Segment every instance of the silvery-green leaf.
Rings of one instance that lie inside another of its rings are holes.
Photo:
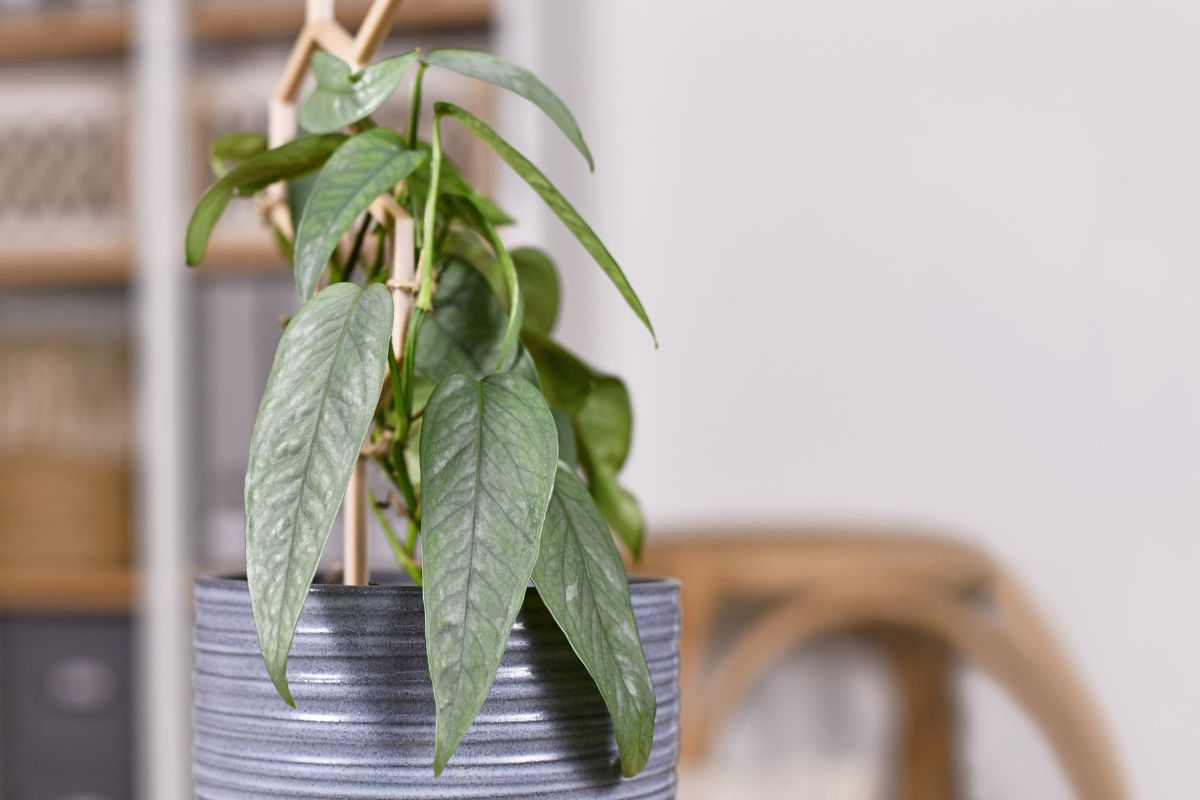
[[[595,169],[592,157],[576,121],[564,103],[531,72],[491,54],[472,50],[446,48],[433,50],[422,56],[422,60],[428,65],[441,67],[509,90],[537,105],[567,137],[586,160],[590,169]]]
[[[535,248],[524,247],[511,250],[524,302],[524,328],[546,336],[553,330],[559,310],[559,279],[557,269],[545,252]]]
[[[439,116],[450,116],[457,120],[494,151],[535,190],[547,205],[576,237],[613,283],[631,308],[654,337],[654,330],[646,311],[617,262],[600,239],[574,208],[542,172],[488,126],[468,111],[450,103],[440,102],[435,105],[435,113]]]
[[[488,282],[476,268],[456,257],[444,259],[445,265],[439,274],[433,309],[423,320],[417,342],[416,369],[428,378],[439,381],[457,372],[479,378],[495,371],[503,344],[507,321],[505,312]]]
[[[295,276],[298,293],[303,300],[310,297],[341,236],[378,196],[389,191],[423,162],[427,156],[423,151],[408,150],[402,137],[390,129],[374,128],[349,139],[326,163],[312,188],[297,228],[295,244]]]
[[[384,379],[393,309],[387,289],[377,284],[365,290],[347,282],[328,287],[305,304],[288,325],[278,348],[252,434],[245,490],[248,583],[260,646],[269,675],[284,700],[293,705],[286,679],[287,658],[296,624],[354,464],[372,419]]]
[[[397,88],[409,69],[417,63],[416,51],[378,61],[353,74],[346,63],[322,50],[313,53],[312,67],[318,88],[302,103],[298,113],[298,121],[301,127],[316,134],[339,130],[372,115]]]
[[[207,190],[198,202],[189,221],[185,241],[186,262],[190,267],[202,262],[212,231],[236,191],[247,196],[276,181],[295,178],[318,169],[347,139],[341,133],[328,135],[304,137],[248,158],[227,173]]]
[[[441,382],[428,402],[422,420],[420,454],[422,483],[424,582],[423,587],[428,658],[436,704],[435,773],[439,775],[487,697],[535,563],[557,463],[557,439],[553,418],[540,392],[526,380],[513,375],[491,375],[480,381],[456,374]]]
[[[655,694],[631,604],[625,568],[606,525],[582,481],[570,470],[560,465],[557,472],[533,576],[538,593],[597,685],[610,711],[625,776],[637,775],[645,765],[651,749],[656,711]]]

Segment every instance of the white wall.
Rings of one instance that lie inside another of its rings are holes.
[[[574,245],[558,247],[569,267],[568,337],[598,362],[629,377],[638,411],[637,443],[629,473],[655,527],[813,519],[904,520],[941,525],[988,547],[1022,572],[1087,672],[1114,726],[1139,796],[1159,800],[1199,796],[1193,753],[1200,710],[1200,638],[1193,615],[1200,606],[1200,493],[1200,145],[1200,5],[1179,0],[1012,0],[1005,2],[838,0],[698,2],[512,0],[509,42],[571,101],[596,154],[599,172],[592,178],[547,128],[517,127],[620,257],[661,333],[659,352]],[[1025,750],[989,730],[985,713],[982,797],[1046,797],[1051,777],[1026,767]]]

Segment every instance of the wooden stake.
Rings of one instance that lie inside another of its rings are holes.
[[[343,582],[347,585],[365,585],[369,582],[368,559],[368,549],[366,533],[367,473],[368,459],[360,454],[356,461],[347,490],[344,503],[344,577]]]

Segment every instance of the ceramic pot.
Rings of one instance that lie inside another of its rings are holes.
[[[678,679],[679,584],[672,580],[632,580],[632,601],[658,700],[653,747],[646,769],[634,778],[622,778],[608,711],[592,681],[533,589],[529,589],[486,704],[440,778],[433,778],[434,700],[427,665],[421,589],[410,585],[351,586],[313,585],[297,629],[287,674],[298,707],[291,709],[277,696],[259,654],[245,580],[201,576],[195,580],[194,773],[198,800],[285,798],[359,800],[507,798],[668,800],[675,797],[679,701]]]

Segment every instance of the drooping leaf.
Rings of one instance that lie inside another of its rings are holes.
[[[643,551],[645,536],[645,521],[637,501],[631,493],[619,484],[615,475],[610,471],[590,465],[585,453],[581,453],[581,461],[589,480],[589,489],[602,515],[636,560],[640,560]]]
[[[564,103],[531,72],[491,54],[472,50],[446,48],[433,50],[423,55],[422,60],[428,65],[441,67],[509,90],[537,105],[567,137],[586,160],[590,170],[594,170],[593,159],[575,119]]]
[[[537,366],[543,392],[554,408],[569,414],[577,458],[587,476],[589,488],[602,514],[614,531],[634,556],[640,558],[645,534],[645,522],[637,501],[616,479],[627,458],[632,434],[632,408],[625,385],[615,376],[598,373],[560,345],[547,338],[526,330],[523,339]]]
[[[286,680],[287,659],[296,624],[355,461],[372,420],[385,372],[393,309],[389,292],[379,284],[365,289],[344,282],[330,287],[308,301],[288,325],[279,346],[253,430],[245,489],[248,582],[260,646],[269,675],[284,700],[294,705]]]
[[[548,335],[553,329],[557,318],[559,306],[559,280],[557,270],[547,254],[537,248],[523,247],[511,251],[525,304],[524,311],[524,328],[543,335]]]
[[[477,379],[495,371],[502,348],[507,321],[505,312],[485,278],[471,265],[456,257],[444,259],[434,298],[434,310],[424,318],[417,344],[415,368],[428,378],[439,381],[455,373],[467,374]]]
[[[425,153],[408,149],[400,135],[390,129],[373,128],[348,140],[326,163],[312,189],[297,228],[295,252],[295,275],[297,290],[302,299],[310,297],[340,237],[378,196],[386,192],[420,165],[426,157]]]
[[[460,374],[442,381],[427,404],[422,421],[420,453],[423,499],[424,600],[428,657],[436,704],[435,773],[439,775],[487,697],[536,560],[557,462],[557,440],[553,419],[543,397],[531,383],[512,375],[493,375],[478,381]]]
[[[651,749],[656,711],[654,690],[632,607],[624,565],[605,523],[582,481],[569,468],[559,465],[532,578],[540,596],[596,684],[609,709],[625,776],[633,776],[644,768]]]
[[[488,126],[468,111],[450,103],[439,102],[434,106],[438,116],[450,116],[457,120],[494,151],[536,191],[546,204],[560,219],[589,253],[617,288],[628,304],[654,337],[654,330],[646,311],[615,259],[592,229],[542,172]]]
[[[240,161],[268,150],[268,142],[266,137],[259,133],[247,132],[234,132],[222,136],[213,142],[210,148],[210,165],[215,176],[219,178],[226,174],[229,169],[226,162],[231,160]]]
[[[523,342],[534,360],[544,393],[551,405],[573,414],[585,400],[590,389],[593,375],[591,368],[560,345],[550,339],[527,330],[523,336]]]
[[[202,260],[215,225],[236,191],[247,196],[278,180],[292,179],[320,168],[347,139],[342,134],[329,134],[321,136],[304,137],[248,158],[211,186],[199,200],[190,219],[185,240],[186,263],[190,266],[197,266]]]
[[[304,129],[316,133],[332,132],[344,128],[373,114],[397,88],[410,68],[416,64],[418,59],[416,51],[381,60],[364,68],[357,73],[352,73],[349,65],[332,55],[320,50],[313,53],[312,67],[318,88],[302,103],[298,113],[298,122]]]
[[[628,392],[623,382],[614,376],[594,374],[586,397],[574,413],[573,418],[579,437],[588,451],[590,460],[598,467],[615,474],[625,465],[632,439],[632,408]]]

